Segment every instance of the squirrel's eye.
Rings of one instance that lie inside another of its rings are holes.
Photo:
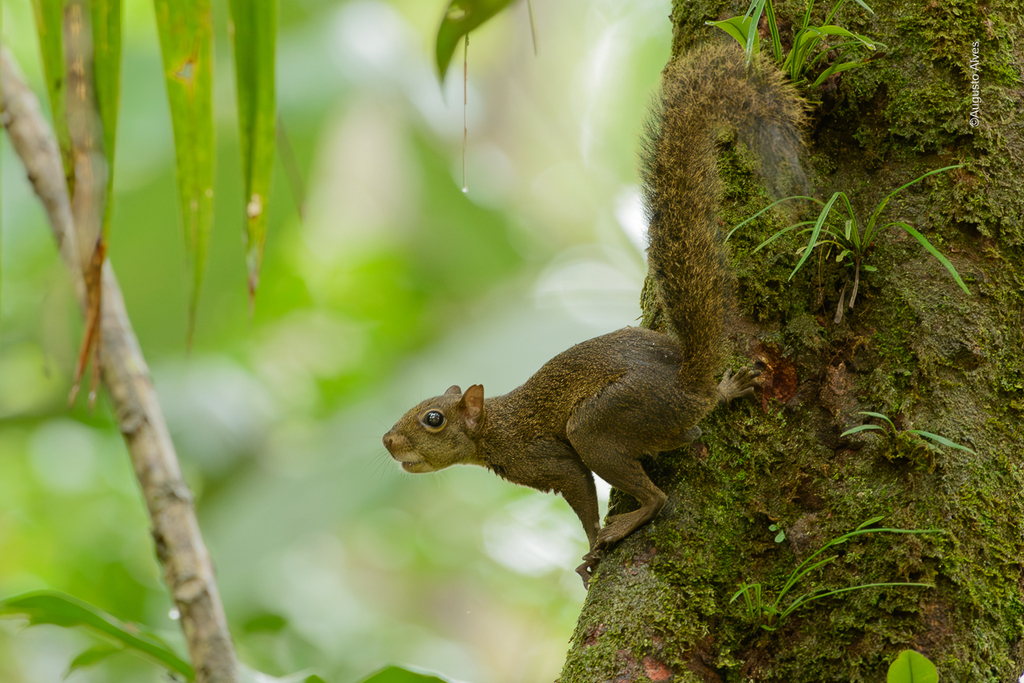
[[[435,428],[437,428],[443,425],[445,420],[444,415],[440,412],[435,410],[431,410],[424,415],[423,422],[428,426]]]

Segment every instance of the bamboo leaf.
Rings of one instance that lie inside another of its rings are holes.
[[[275,69],[275,54],[277,11],[277,0],[229,0],[235,61],[240,143],[244,181],[246,256],[250,305],[253,303],[258,282],[267,230],[267,208],[273,168],[276,130]]]
[[[213,217],[214,128],[212,105],[212,20],[209,0],[154,0],[175,143],[179,194],[186,248],[192,271],[192,288],[189,307],[189,343],[193,335],[197,305],[203,278]]]
[[[51,624],[67,628],[81,626],[123,645],[154,660],[169,671],[176,672],[191,680],[195,677],[192,667],[180,658],[158,637],[139,625],[124,623],[95,606],[63,593],[43,590],[19,595],[0,601],[0,614],[25,616],[31,624]]]
[[[446,10],[436,36],[436,63],[440,79],[444,79],[446,72],[459,41],[468,33],[482,24],[510,4],[513,0],[451,0]]]
[[[63,0],[33,0],[33,5],[47,91],[51,107],[52,121],[60,149],[66,178],[70,179],[73,175],[72,168],[71,147],[66,115],[65,92],[66,83],[62,32],[63,20]]]
[[[115,149],[120,87],[121,39],[121,23],[122,13],[121,0],[91,0],[91,19],[93,39],[93,70],[95,96],[103,133],[103,149],[108,171],[103,221],[104,240],[109,236],[109,227],[112,214],[112,207]]]

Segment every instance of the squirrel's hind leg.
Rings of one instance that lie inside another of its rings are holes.
[[[567,428],[569,438],[585,465],[597,475],[616,488],[636,498],[640,504],[640,508],[634,511],[609,517],[604,527],[598,532],[596,542],[590,550],[600,550],[622,539],[657,515],[665,505],[667,497],[648,477],[639,460],[643,452],[636,449],[636,445],[620,443],[621,437],[602,433],[589,428],[574,417],[570,419]]]

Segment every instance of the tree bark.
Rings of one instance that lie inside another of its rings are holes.
[[[148,368],[131,326],[113,269],[107,260],[102,271],[102,309],[99,357],[103,381],[108,390],[152,521],[152,533],[166,581],[179,612],[197,683],[234,683],[238,678],[238,666],[210,560],[196,520],[191,492],[182,477],[170,435],[149,376]],[[63,260],[70,271],[78,300],[85,311],[87,295],[72,210],[58,147],[53,135],[42,116],[34,93],[28,88],[8,51],[0,51],[0,96],[3,106],[3,124],[45,209]]]
[[[1024,118],[1020,96],[1023,29],[1010,3],[971,4],[870,2],[874,16],[847,2],[832,22],[887,45],[885,53],[808,93],[814,104],[806,154],[816,195],[827,199],[835,190],[849,193],[862,230],[873,209],[887,194],[927,171],[962,162],[963,168],[931,177],[895,196],[881,219],[910,223],[952,262],[972,293],[968,297],[936,259],[900,228],[888,228],[863,263],[878,270],[861,273],[855,306],[834,322],[839,297],[854,275],[820,250],[790,279],[806,236],[752,250],[775,231],[809,216],[771,212],[730,239],[737,284],[733,366],[759,358],[769,367],[759,401],[722,408],[705,421],[698,444],[648,461],[648,471],[670,499],[660,516],[607,553],[590,588],[561,678],[562,683],[605,681],[781,682],[882,681],[898,652],[912,647],[931,659],[943,681],[1016,681],[1024,669],[1024,298]],[[815,588],[832,590],[880,582],[923,582],[935,587],[881,587],[849,591],[809,603],[772,624],[748,614],[743,598],[729,601],[743,584],[759,583],[764,603],[775,601],[792,570],[831,540],[883,514],[882,526],[943,531],[919,536],[876,533],[859,536],[820,556],[837,558],[799,580],[779,606]],[[743,154],[729,148],[719,158],[726,187],[719,215],[727,229],[770,203]],[[719,32],[703,22],[744,14],[747,2],[692,3],[675,0],[674,54]],[[776,2],[784,37],[802,17],[806,4]],[[860,411],[886,414],[898,430],[841,433],[863,423],[886,424]],[[975,452],[935,445],[909,429],[939,434]],[[830,4],[817,7],[811,22],[822,23]],[[618,513],[635,503],[612,496]],[[976,81],[981,104],[971,101]]]

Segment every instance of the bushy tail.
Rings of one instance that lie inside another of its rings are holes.
[[[731,128],[758,153],[764,177],[775,179],[782,168],[798,182],[803,181],[797,156],[801,144],[800,127],[806,105],[773,65],[756,61],[748,68],[738,45],[704,45],[669,64],[664,72],[661,92],[654,106],[641,145],[641,182],[649,233],[648,267],[658,286],[662,305],[677,333],[683,357],[678,379],[686,389],[712,393],[724,351],[723,321],[730,290],[731,277],[716,216],[720,192],[715,143],[723,128]]]

